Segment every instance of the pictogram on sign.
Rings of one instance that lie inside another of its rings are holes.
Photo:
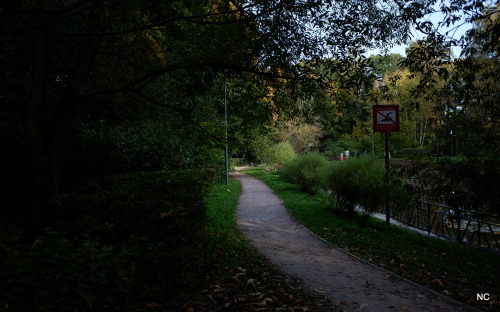
[[[391,132],[400,131],[399,114],[399,105],[373,105],[373,132]]]

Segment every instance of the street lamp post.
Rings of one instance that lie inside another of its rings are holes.
[[[226,185],[228,185],[228,180],[229,182],[228,176],[229,172],[228,155],[228,130],[227,111],[227,87],[225,82],[224,87],[224,98],[225,118],[225,139],[226,143],[225,148],[225,157],[226,181]]]

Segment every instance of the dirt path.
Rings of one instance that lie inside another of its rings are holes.
[[[291,218],[279,199],[270,188],[253,176],[237,173],[232,176],[242,182],[243,191],[239,200],[237,213],[238,225],[259,251],[286,273],[303,281],[305,287],[314,292],[322,293],[338,306],[338,310],[355,311],[477,311],[459,303],[402,279],[396,277],[382,270],[357,259],[321,240]]]

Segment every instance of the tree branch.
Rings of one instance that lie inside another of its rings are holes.
[[[252,21],[259,17],[272,12],[272,10],[264,11],[257,15],[253,15],[243,18],[238,18],[227,21],[215,21],[203,20],[203,18],[225,15],[231,15],[240,11],[237,9],[225,12],[211,13],[210,14],[191,16],[179,15],[150,24],[117,31],[109,31],[101,33],[83,32],[63,32],[49,31],[51,34],[67,36],[89,36],[93,35],[114,36],[122,35],[139,31],[148,30],[168,24],[177,21],[186,21],[194,24],[211,25],[227,25]]]
[[[77,7],[81,6],[88,2],[94,2],[96,1],[88,0],[80,0],[66,7],[56,8],[51,8],[43,6],[38,6],[30,8],[18,8],[10,10],[0,11],[0,17],[12,15],[16,14],[37,13],[42,12],[40,11],[46,12],[51,14],[58,13],[64,13],[72,10]]]
[[[44,27],[66,18],[75,14],[91,9],[95,8],[99,6],[99,4],[95,4],[90,6],[83,6],[73,11],[70,11],[66,13],[36,24],[29,25],[14,29],[10,29],[2,32],[0,32],[0,37],[10,35],[24,31],[40,29]],[[45,10],[40,10],[40,12],[45,12]],[[82,1],[83,3],[88,1]],[[95,35],[97,34],[92,34]]]
[[[176,112],[185,120],[194,125],[198,128],[204,133],[213,139],[217,141],[222,143],[226,143],[226,140],[212,134],[197,122],[192,119],[191,117],[187,116],[184,112],[173,105],[168,105],[164,103],[161,103],[153,98],[137,90],[132,90],[132,92],[138,95],[144,99],[155,105],[156,105],[168,108]]]
[[[421,32],[427,35],[429,35],[433,33],[425,30],[421,27],[421,24],[413,14],[408,14],[408,15],[410,18],[414,23],[416,28]],[[402,11],[405,13],[409,12],[408,11],[408,9],[401,3],[397,0],[393,0],[400,9]]]
[[[157,22],[122,30],[114,31],[109,31],[100,33],[88,32],[69,32],[47,31],[47,32],[55,35],[72,36],[91,36],[95,35],[106,36],[113,36],[122,35],[134,32],[151,29],[165,25],[179,20],[183,20],[191,23],[207,25],[227,25],[252,21],[258,18],[274,11],[280,7],[279,5],[263,11],[258,14],[249,14],[242,18],[237,18],[227,21],[214,21],[206,20],[209,18],[232,15],[236,13],[240,13],[251,6],[245,7],[239,7],[235,5],[238,8],[228,11],[189,16],[182,15],[180,14],[173,17],[161,20]],[[60,9],[60,11],[54,10],[49,11],[52,13],[63,12],[67,12],[67,13],[46,21],[43,23],[35,24],[0,32],[0,36],[4,36],[20,32],[43,27],[63,19],[87,9],[96,7],[100,4],[98,3],[91,6],[84,6],[74,11],[70,11],[69,8]],[[82,5],[90,0],[81,0],[77,4]],[[40,8],[33,8],[34,11],[42,9]],[[77,7],[76,4],[70,7]]]
[[[178,70],[190,69],[207,67],[232,70],[241,72],[245,72],[258,75],[263,77],[274,78],[289,80],[301,80],[303,77],[295,75],[288,75],[277,73],[263,71],[255,68],[248,68],[238,65],[215,62],[201,62],[199,63],[182,63],[173,65],[154,71],[148,73],[122,86],[112,89],[88,92],[81,95],[83,97],[90,97],[98,95],[116,93],[137,90],[136,86],[149,83],[153,81],[164,74]]]

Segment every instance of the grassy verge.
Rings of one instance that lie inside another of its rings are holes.
[[[270,172],[255,167],[245,172],[259,178],[272,188],[277,195],[283,200],[286,207],[296,219],[318,235],[338,246],[376,265],[458,300],[488,311],[500,311],[500,257],[489,253],[457,245],[457,244],[417,234],[411,231],[394,226],[388,226],[382,221],[375,219],[371,219],[362,227],[362,218],[347,218],[335,214],[332,203],[327,195],[319,194],[312,196],[301,192],[298,186],[283,181],[276,172]],[[489,301],[477,301],[477,293],[488,293],[491,297]]]
[[[210,266],[206,283],[195,298],[185,305],[191,311],[205,310],[216,311],[220,310],[229,311],[253,311],[257,310],[276,311],[331,311],[331,305],[325,300],[316,298],[308,295],[298,286],[297,282],[282,274],[254,249],[249,242],[236,227],[236,218],[235,214],[237,202],[242,186],[235,180],[231,179],[229,185],[217,185],[212,188],[206,198],[207,208],[207,222],[206,229],[208,237],[206,249],[209,258],[207,262]]]

